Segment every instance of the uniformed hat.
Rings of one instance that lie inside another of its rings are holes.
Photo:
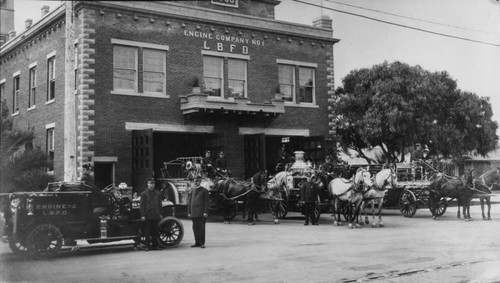
[[[210,153],[210,150],[206,150],[206,153]]]
[[[197,175],[196,177],[195,175],[195,180],[201,180],[202,178],[202,176],[201,175]]]
[[[155,179],[152,177],[150,177],[145,180],[148,182],[155,182]]]
[[[220,150],[219,155],[223,155],[224,153],[225,152],[221,151]]]
[[[415,146],[421,146],[421,144],[419,143],[415,143]]]

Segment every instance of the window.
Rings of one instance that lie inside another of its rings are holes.
[[[243,60],[228,59],[228,97],[246,97],[247,73],[247,62]]]
[[[168,97],[166,90],[166,65],[168,46],[156,44],[116,39],[110,39],[113,46],[113,89],[111,93],[116,94],[164,98]]]
[[[13,108],[12,110],[13,114],[18,113],[19,111],[19,102],[20,84],[20,76],[19,74],[15,76],[13,80]]]
[[[74,90],[77,90],[78,74],[78,44],[75,44],[74,55]]]
[[[298,103],[314,103],[314,69],[311,68],[299,67],[299,92]]]
[[[47,125],[46,128],[46,150],[49,160],[49,164],[48,171],[53,171],[54,169],[54,125]]]
[[[313,105],[316,103],[315,92],[315,72],[317,64],[313,63],[301,62],[294,61],[277,59],[278,67],[278,78],[280,91],[283,95],[283,99],[287,102],[288,105],[295,104]]]
[[[55,56],[51,56],[47,61],[47,101],[51,101],[55,99]]]
[[[5,97],[5,79],[1,79],[3,80],[0,80],[0,101],[4,101],[3,100]]]
[[[143,86],[144,92],[153,93],[166,93],[165,84],[166,79],[165,74],[165,62],[166,60],[164,51],[153,50],[149,49],[143,49]]]
[[[36,100],[35,102],[36,96],[36,66],[33,67],[29,69],[29,88],[28,107],[30,108],[34,107],[36,104]]]
[[[130,91],[137,92],[137,48],[132,47],[120,46],[114,46],[114,60],[113,83],[113,89],[115,90]]]
[[[203,50],[203,71],[204,93],[212,97],[228,98],[241,97],[248,97],[247,92],[247,61],[251,58],[246,55],[238,55],[230,53]]]
[[[223,92],[223,58],[208,56],[203,56],[203,70],[205,93],[211,96],[221,97]]]
[[[279,89],[282,94],[283,94],[283,98],[286,102],[287,101],[293,102],[293,100],[295,92],[295,87],[294,66],[284,65],[280,65],[278,66],[279,72]]]

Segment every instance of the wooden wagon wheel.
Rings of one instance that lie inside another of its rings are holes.
[[[399,203],[399,207],[402,214],[406,217],[412,217],[415,215],[417,208],[417,200],[414,194],[414,193],[407,189],[404,189],[400,196]]]
[[[279,219],[283,219],[286,217],[288,210],[288,197],[285,192],[280,192],[281,196],[280,195],[281,199],[280,200],[270,201],[269,204],[269,208],[273,216]]]
[[[9,240],[9,246],[12,251],[16,254],[21,254],[26,255],[26,253],[28,250],[26,245],[26,241],[25,239],[21,239],[18,237],[14,237],[10,239]]]
[[[63,244],[63,236],[59,228],[53,225],[49,224],[40,224],[33,229],[28,235],[27,240],[27,248],[30,255],[35,258],[50,258],[54,256],[58,253],[61,248]]]
[[[438,205],[435,212],[435,216],[437,216],[438,217],[443,215],[446,211],[448,203],[446,199],[446,197],[441,197],[439,201]],[[430,201],[429,202],[428,207],[432,214],[432,209]]]

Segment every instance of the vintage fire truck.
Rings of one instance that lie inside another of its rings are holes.
[[[49,184],[43,192],[17,192],[1,196],[8,199],[8,207],[4,210],[5,226],[3,239],[8,242],[11,249],[15,252],[37,258],[47,258],[55,256],[65,245],[74,245],[75,240],[86,240],[89,244],[128,240],[134,240],[137,245],[141,239],[142,223],[139,208],[139,198],[126,194],[118,187],[111,185],[101,191],[82,182],[67,183],[63,182]],[[163,201],[163,218],[159,224],[159,243],[163,248],[176,246],[182,241],[184,230],[182,222],[173,216],[173,204],[169,201]]]

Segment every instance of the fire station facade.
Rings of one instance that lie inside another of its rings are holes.
[[[246,178],[260,169],[272,169],[282,144],[290,151],[303,150],[307,159],[317,163],[324,158],[325,137],[330,133],[329,105],[333,94],[333,45],[340,40],[333,38],[331,20],[323,17],[310,26],[274,20],[274,8],[281,1],[269,0],[152,2],[74,1],[73,29],[75,54],[74,60],[65,60],[67,25],[64,5],[60,6],[1,47],[0,90],[9,107],[15,127],[33,130],[36,137],[33,145],[46,149],[54,161],[53,171],[56,179],[62,180],[64,175],[64,125],[68,118],[64,105],[65,95],[65,63],[73,62],[74,80],[76,139],[76,164],[80,176],[83,165],[92,163],[97,186],[104,186],[112,182],[126,182],[140,192],[146,176],[158,176],[163,163],[181,156],[203,156],[205,150],[211,150],[213,155],[224,150],[232,176]]]

